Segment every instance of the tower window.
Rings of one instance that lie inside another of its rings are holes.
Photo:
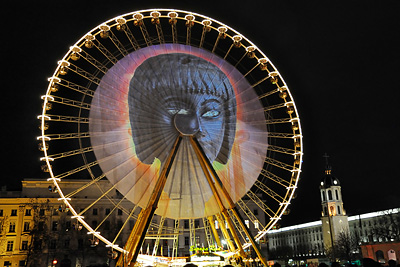
[[[339,214],[341,214],[340,206],[337,206],[338,215]]]
[[[328,190],[328,199],[331,200],[332,200],[332,191],[330,190]]]
[[[322,197],[322,201],[326,201],[326,198],[325,193],[323,190],[321,193]]]
[[[336,200],[339,200],[338,190],[335,190]]]

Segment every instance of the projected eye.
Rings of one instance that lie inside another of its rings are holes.
[[[202,114],[202,117],[209,118],[215,118],[219,116],[220,114],[220,112],[216,110],[210,110]]]
[[[167,109],[168,113],[172,115],[178,114],[182,114],[185,115],[189,114],[189,111],[187,109],[183,109],[169,108],[171,109]]]

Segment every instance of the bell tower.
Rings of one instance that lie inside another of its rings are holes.
[[[336,177],[332,175],[332,169],[330,165],[328,160],[329,156],[325,153],[324,157],[326,162],[325,172],[320,184],[320,188],[322,211],[322,215],[321,219],[322,223],[322,228],[324,244],[326,248],[332,247],[335,242],[338,238],[341,233],[346,232],[348,233],[349,229],[348,218],[344,209],[340,183]]]

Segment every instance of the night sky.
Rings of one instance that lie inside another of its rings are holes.
[[[323,154],[328,152],[334,175],[341,181],[345,209],[349,215],[396,207],[400,207],[400,176],[398,172],[400,144],[399,132],[400,128],[399,110],[400,84],[400,1],[291,1],[269,1],[160,1],[13,1],[2,7],[1,54],[2,70],[2,148],[5,158],[1,164],[3,170],[0,183],[14,188],[20,185],[20,179],[45,177],[40,168],[38,144],[35,137],[40,134],[36,117],[41,111],[41,95],[46,93],[47,79],[55,70],[57,62],[80,37],[101,23],[122,14],[142,9],[155,8],[175,8],[202,14],[220,21],[235,29],[255,43],[272,61],[281,73],[293,94],[300,116],[304,138],[304,162],[297,197],[289,208],[293,211],[282,219],[282,226],[320,219],[319,185],[325,166]]]

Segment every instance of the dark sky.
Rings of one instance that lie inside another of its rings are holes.
[[[272,61],[284,77],[296,101],[303,129],[304,141],[304,160],[297,198],[291,202],[291,214],[283,218],[282,225],[318,220],[320,215],[319,182],[323,175],[324,163],[322,156],[325,152],[329,154],[334,175],[341,181],[345,208],[349,215],[400,206],[400,176],[398,171],[400,143],[399,133],[400,127],[399,110],[400,84],[399,80],[400,60],[400,1],[290,1],[267,1],[130,1],[13,1],[3,7],[1,36],[2,88],[2,149],[5,155],[2,164],[1,184],[18,185],[21,179],[45,177],[41,172],[36,138],[39,134],[37,115],[41,112],[41,95],[46,93],[47,79],[55,70],[57,62],[80,37],[101,23],[118,15],[146,8],[177,8],[203,14],[220,21],[235,29],[255,43]]]

